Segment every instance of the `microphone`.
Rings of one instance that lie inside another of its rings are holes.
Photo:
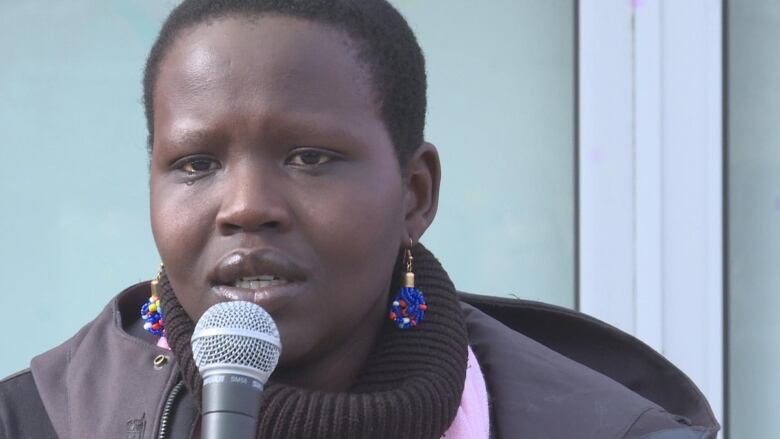
[[[196,325],[191,340],[194,360],[203,379],[201,439],[239,439],[256,437],[262,391],[277,363],[281,353],[281,343],[277,327],[270,314],[257,304],[244,301],[231,301],[213,305],[202,316]]]

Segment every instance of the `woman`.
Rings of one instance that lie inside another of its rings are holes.
[[[194,323],[212,304],[229,300],[251,300],[269,311],[278,325],[284,350],[265,394],[258,433],[259,438],[439,438],[519,437],[524,438],[713,438],[717,427],[700,393],[670,365],[638,348],[651,364],[662,366],[682,384],[674,389],[692,403],[682,408],[694,421],[671,414],[616,381],[538,343],[461,302],[441,265],[418,241],[436,215],[440,174],[437,148],[423,141],[426,82],[423,55],[404,19],[385,0],[186,0],[170,14],[148,59],[144,82],[151,159],[150,172],[152,230],[164,266],[158,277],[159,306],[148,283],[128,288],[71,340],[33,360],[31,369],[5,380],[0,388],[0,431],[8,437],[158,437],[181,438],[199,437],[198,409],[202,384],[188,346]],[[579,328],[596,328],[600,339],[626,339],[622,335],[573,313],[544,308],[533,316],[555,316],[556,325],[575,320]],[[523,326],[522,307],[487,300],[478,303],[514,327]],[[422,297],[394,298],[405,272],[413,272]]]

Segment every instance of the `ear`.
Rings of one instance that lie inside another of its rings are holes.
[[[405,194],[404,198],[405,214],[405,221],[407,236],[403,237],[402,246],[408,245],[410,239],[416,243],[433,221],[437,211],[440,185],[441,169],[438,152],[434,145],[424,142],[407,161],[404,177]]]

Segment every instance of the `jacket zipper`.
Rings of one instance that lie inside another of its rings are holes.
[[[164,407],[161,418],[159,432],[157,438],[160,439],[166,439],[168,431],[169,425],[169,418],[175,401],[183,386],[183,381],[179,381],[173,388],[169,394]]]

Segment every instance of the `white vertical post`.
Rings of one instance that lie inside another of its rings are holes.
[[[634,101],[635,176],[635,209],[636,239],[634,247],[636,265],[635,302],[636,330],[635,335],[657,350],[663,353],[663,311],[664,297],[662,293],[663,265],[663,227],[662,222],[663,208],[662,191],[663,187],[662,88],[662,37],[661,4],[658,0],[653,2],[636,3],[633,13],[635,50],[634,55]]]
[[[664,38],[663,43],[663,86],[664,190],[663,194],[664,252],[663,282],[664,304],[664,354],[690,376],[707,396],[719,420],[723,419],[723,285],[722,262],[723,234],[722,203],[723,196],[722,83],[722,43],[721,2],[713,0],[664,1],[663,6]]]
[[[633,215],[634,201],[633,98],[631,20],[631,4],[627,1],[581,0],[579,10],[579,137],[580,141],[579,182],[580,310],[610,323],[627,332],[634,333],[634,230]]]
[[[708,398],[719,420],[723,414],[722,195],[722,52],[721,5],[720,0],[580,0],[580,81],[580,162],[580,309],[635,335],[667,356],[696,382]]]

